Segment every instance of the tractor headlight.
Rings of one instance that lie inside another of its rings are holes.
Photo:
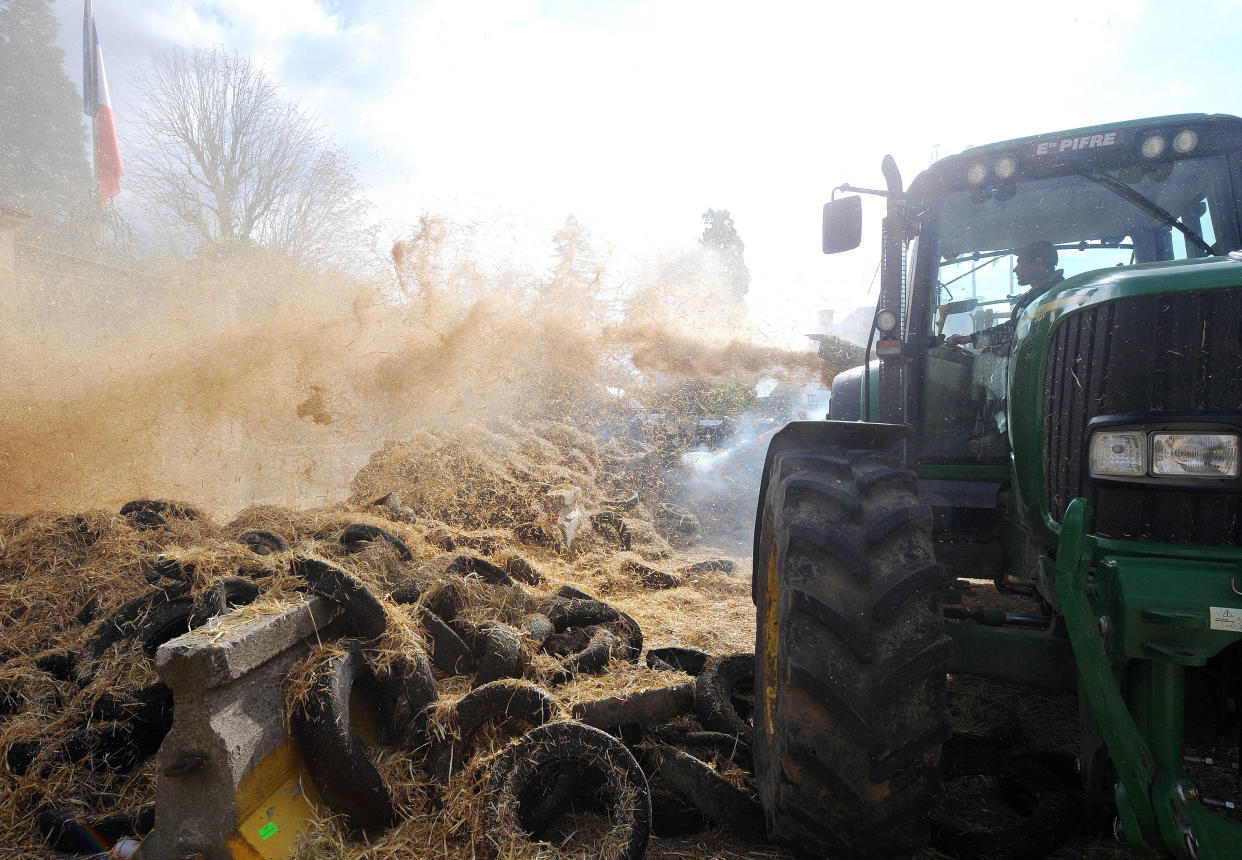
[[[1178,133],[1173,141],[1173,147],[1175,151],[1181,154],[1186,154],[1195,149],[1199,141],[1199,136],[1194,130],[1186,129]]]
[[[1237,477],[1239,473],[1238,448],[1238,436],[1229,434],[1180,433],[1155,433],[1152,437],[1151,473],[1155,476],[1185,476],[1226,478]]]
[[[1163,135],[1157,134],[1153,134],[1144,140],[1141,147],[1141,152],[1144,157],[1150,159],[1158,157],[1163,154],[1166,148],[1166,141]]]
[[[974,163],[968,169],[966,175],[967,181],[972,185],[979,185],[984,182],[988,175],[988,169],[986,165],[982,163]]]
[[[1147,468],[1145,433],[1137,432],[1097,432],[1091,437],[1089,452],[1089,466],[1091,475],[1136,477],[1146,474]]]
[[[1153,478],[1158,479],[1235,478],[1239,476],[1239,437],[1237,433],[1174,431],[1149,431],[1130,429],[1096,431],[1090,438],[1088,456],[1090,474],[1094,477]]]

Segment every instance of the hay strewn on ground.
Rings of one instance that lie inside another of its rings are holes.
[[[749,593],[749,558],[725,558],[694,541],[678,518],[666,516],[660,481],[638,481],[634,452],[616,444],[602,448],[590,436],[566,424],[504,424],[462,432],[425,433],[383,448],[356,477],[348,503],[307,512],[269,505],[249,507],[221,526],[205,515],[167,517],[159,528],[138,528],[134,518],[97,510],[75,515],[44,513],[0,518],[0,620],[4,661],[0,669],[0,754],[40,738],[59,737],[90,724],[101,697],[155,682],[151,660],[135,647],[112,645],[97,663],[79,663],[70,677],[59,679],[35,664],[51,655],[82,652],[103,618],[166,579],[159,571],[179,570],[191,595],[201,595],[218,579],[242,569],[265,590],[262,599],[238,613],[259,613],[301,598],[289,564],[293,556],[315,555],[346,568],[382,597],[408,581],[419,582],[425,595],[450,582],[464,596],[463,616],[473,622],[496,620],[515,626],[559,587],[568,583],[609,602],[638,621],[648,647],[688,645],[717,655],[753,649],[754,612]],[[400,823],[368,847],[348,841],[327,814],[305,831],[298,858],[475,858],[485,852],[482,794],[486,792],[486,756],[477,756],[444,789],[431,782],[422,767],[421,751],[376,748],[377,763],[392,789]],[[94,813],[133,810],[154,796],[154,758],[125,776],[93,768],[89,759],[74,763],[37,760],[25,777],[5,771],[0,782],[0,841],[32,857],[49,857],[33,827],[34,815],[47,802],[73,800]],[[688,679],[684,676],[614,659],[607,671],[548,688],[565,716],[576,703]],[[1039,746],[1072,746],[1073,699],[1024,693],[1014,700],[1025,730]],[[787,856],[771,845],[746,845],[718,830],[697,838],[651,840],[648,858],[770,858]],[[522,560],[542,577],[542,582],[506,588],[443,574],[446,552],[453,547],[507,568]],[[417,619],[420,606],[384,601],[390,627],[372,658],[380,669],[387,656],[427,644]],[[1013,693],[962,678],[951,682],[962,721],[976,718]],[[397,535],[413,552],[410,561],[379,541],[360,551],[336,540],[351,523],[375,524]],[[259,556],[234,540],[245,531],[267,529],[289,541],[291,552]],[[431,724],[470,689],[467,678],[442,678]],[[505,842],[501,857],[536,858],[565,856],[508,835],[489,834]],[[548,683],[560,664],[548,655],[528,654],[535,682]],[[1058,856],[1127,857],[1111,845],[1079,845]],[[295,704],[316,669],[310,662],[290,679],[288,696]],[[643,583],[640,571],[654,569],[681,584],[655,591]],[[592,518],[620,498],[625,504],[618,517]],[[499,748],[508,737],[493,733],[477,746]],[[576,521],[569,547],[564,523]]]
[[[386,446],[357,477],[349,503],[307,512],[269,505],[246,508],[222,526],[198,511],[193,519],[169,515],[160,528],[139,528],[132,517],[98,510],[81,514],[40,513],[0,518],[0,607],[5,659],[0,672],[0,690],[9,704],[0,720],[0,750],[6,757],[16,744],[57,737],[92,724],[92,710],[103,694],[135,689],[158,680],[148,656],[126,644],[110,647],[96,664],[79,663],[73,677],[58,680],[35,665],[50,654],[81,654],[102,620],[129,601],[169,581],[158,570],[181,570],[191,595],[200,595],[217,579],[243,569],[264,588],[264,598],[238,613],[264,612],[300,597],[288,568],[291,555],[315,555],[342,565],[381,596],[411,579],[429,584],[450,541],[461,551],[505,565],[521,556],[543,576],[543,584],[514,590],[469,583],[465,616],[514,623],[562,584],[574,584],[631,614],[642,627],[648,646],[691,645],[716,653],[751,649],[754,623],[741,558],[732,577],[718,570],[678,575],[678,568],[717,556],[702,547],[676,551],[656,524],[654,510],[664,499],[643,489],[623,516],[631,539],[627,550],[614,529],[594,529],[589,518],[606,500],[635,492],[620,463],[603,455],[591,437],[570,426],[546,423],[527,426],[510,424],[466,434],[422,434],[402,444]],[[153,797],[154,759],[126,776],[112,774],[85,761],[38,763],[22,778],[6,771],[0,789],[0,840],[41,856],[32,818],[46,802],[72,800],[94,814],[134,810]],[[408,819],[365,856],[386,856],[384,845],[438,844],[443,856],[475,856],[468,782],[444,808],[428,801],[425,780],[409,752],[385,751],[382,766],[396,780],[398,801]],[[602,676],[584,676],[555,692],[564,711],[582,700],[626,690],[668,684],[671,678],[625,662]],[[384,544],[349,554],[335,539],[350,522],[378,525],[399,536],[415,559],[404,562]],[[422,643],[414,607],[386,603],[391,622],[384,646],[399,649],[404,636]],[[292,552],[259,557],[233,539],[254,528],[270,530],[290,541]],[[626,566],[638,563],[654,566],[686,583],[653,596]],[[363,857],[362,849],[340,842],[340,855],[328,854],[323,841],[339,843],[328,822],[311,839],[313,856]],[[568,549],[558,519],[568,504],[581,519]],[[442,707],[468,690],[458,679],[442,679]],[[558,662],[541,654],[532,660],[536,671],[553,671]],[[401,508],[373,504],[391,492],[400,496]],[[93,680],[80,684],[87,665]]]

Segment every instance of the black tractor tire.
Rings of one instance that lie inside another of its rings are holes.
[[[712,658],[707,662],[695,681],[695,709],[703,726],[709,730],[734,735],[749,744],[751,740],[755,673],[755,657],[751,652]]]
[[[464,578],[473,577],[491,585],[512,586],[516,584],[513,578],[501,567],[485,559],[466,554],[460,554],[449,565],[447,569],[448,573],[454,573]]]
[[[567,657],[562,662],[562,668],[572,676],[580,674],[597,674],[603,672],[614,655],[620,653],[625,646],[611,631],[603,627],[592,628],[587,645],[582,650]]]
[[[522,556],[515,555],[504,561],[503,570],[513,579],[531,585],[540,585],[543,581],[543,576],[536,567]]]
[[[522,618],[521,627],[528,646],[534,652],[540,651],[546,641],[555,631],[554,627],[549,619],[541,613],[532,613]]]
[[[651,737],[660,742],[687,752],[705,762],[733,763],[754,774],[753,753],[749,745],[733,734],[711,731],[697,731],[682,725],[658,726],[650,731]]]
[[[677,646],[668,647],[651,649],[647,652],[646,663],[650,669],[665,671],[680,671],[692,676],[699,676],[707,662],[712,657],[707,652],[692,648]]]
[[[515,680],[500,680],[478,687],[458,701],[444,727],[444,731],[433,738],[428,756],[428,769],[433,778],[445,785],[454,774],[462,770],[475,733],[488,721],[518,719],[533,727],[545,724],[557,714],[557,705],[545,691],[535,685]]]
[[[575,705],[572,711],[574,718],[584,723],[617,734],[613,730],[623,726],[651,726],[666,722],[691,712],[693,708],[693,685],[689,682],[669,686],[635,691],[621,695],[581,702]]]
[[[641,586],[650,590],[665,590],[680,587],[683,583],[679,576],[665,572],[645,563],[630,560],[623,563],[621,570],[624,575],[636,578]]]
[[[186,564],[171,556],[160,554],[153,562],[149,572],[144,571],[148,582],[156,582],[163,578],[184,583],[192,579],[196,567],[192,564]]]
[[[196,601],[188,596],[164,602],[154,607],[142,622],[135,638],[137,642],[148,656],[154,656],[159,646],[186,633],[205,622],[208,618],[196,617]]]
[[[136,722],[122,723],[102,723],[67,733],[54,742],[45,737],[46,744],[38,754],[44,763],[63,762],[85,762],[84,767],[95,772],[130,773],[158,750],[168,729],[152,727]]]
[[[399,605],[409,605],[417,603],[422,596],[424,589],[420,583],[411,580],[404,582],[393,589],[389,596],[390,601]]]
[[[574,782],[580,785],[597,784],[610,820],[607,834],[616,844],[594,847],[588,856],[607,856],[616,860],[638,860],[644,855],[650,835],[651,803],[647,780],[641,768],[624,744],[601,730],[573,722],[553,722],[534,728],[499,756],[490,774],[486,810],[488,827],[492,832],[505,833],[530,826],[531,806],[542,805],[535,789],[541,784],[559,787]]]
[[[402,539],[393,533],[374,525],[363,523],[354,523],[347,526],[341,533],[338,540],[348,551],[355,551],[364,547],[358,545],[382,541],[387,543],[393,547],[402,561],[413,561],[414,557],[412,552]]]
[[[420,614],[420,625],[428,640],[430,658],[433,665],[450,676],[469,674],[475,670],[474,658],[469,647],[457,632],[436,614],[424,609]]]
[[[304,580],[307,591],[332,601],[341,606],[352,621],[358,635],[368,639],[375,639],[384,633],[387,627],[387,618],[383,606],[373,593],[359,580],[338,567],[317,557],[294,558],[291,569],[293,573]]]
[[[34,666],[57,680],[64,681],[74,681],[76,676],[76,667],[81,655],[73,651],[46,652],[34,659]]]
[[[547,608],[546,613],[557,633],[573,627],[585,627],[608,623],[616,620],[619,616],[618,610],[606,603],[597,599],[565,598],[554,598]]]
[[[728,575],[732,574],[735,566],[732,560],[724,558],[699,561],[682,567],[677,572],[683,575],[695,575],[717,573]]]
[[[139,811],[96,815],[88,813],[69,804],[53,804],[42,807],[37,814],[37,827],[46,845],[55,850],[72,854],[95,854],[101,847],[108,851],[123,837],[145,837],[154,827],[154,805],[146,806]]]
[[[235,608],[248,605],[256,600],[261,592],[260,586],[248,578],[229,576],[216,581],[201,597],[195,604],[190,620],[191,627],[196,628],[217,615],[223,615]]]
[[[280,535],[269,530],[250,530],[240,533],[234,540],[238,543],[245,545],[256,554],[265,556],[289,551],[290,545],[287,540]]]
[[[945,668],[952,646],[943,626],[940,592],[946,576],[932,554],[930,509],[919,502],[915,473],[899,467],[889,453],[791,441],[770,455],[760,505],[754,567],[754,595],[757,607],[756,698],[753,738],[757,782],[771,837],[817,854],[858,858],[907,858],[929,840],[928,814],[940,790],[939,750],[952,731],[946,700]]]
[[[142,531],[153,531],[157,529],[166,528],[168,524],[166,519],[159,514],[151,511],[138,509],[125,515],[126,521],[135,529]]]
[[[127,693],[103,693],[91,708],[91,719],[95,722],[126,722],[133,721],[166,732],[171,728],[173,713],[173,696],[170,688],[160,681]]]
[[[97,625],[83,649],[89,660],[96,660],[112,645],[138,636],[149,628],[151,617],[158,610],[171,603],[179,605],[188,599],[189,590],[184,585],[152,590],[128,601]]]
[[[547,605],[547,615],[557,633],[572,629],[603,626],[620,639],[623,647],[616,655],[630,662],[636,661],[641,654],[644,640],[641,629],[633,618],[605,602],[594,598],[556,597]]]
[[[628,491],[600,502],[601,507],[622,511],[632,511],[639,505],[639,495],[637,491]]]
[[[569,584],[565,584],[558,588],[555,596],[570,599],[597,600],[595,596],[588,593]]]
[[[681,797],[698,808],[712,824],[723,827],[737,837],[754,842],[763,842],[766,838],[763,812],[754,798],[746,792],[730,783],[709,765],[690,754],[665,745],[657,745],[644,753],[644,762],[648,771],[656,773]]]
[[[202,517],[198,510],[189,506],[165,500],[144,500],[132,500],[121,507],[120,514],[127,517],[142,513],[155,514],[165,518],[171,517],[189,520],[197,520]]]
[[[380,725],[390,725],[396,708],[390,692],[375,677],[357,640],[346,640],[338,645],[344,650],[330,659],[324,672],[317,676],[305,705],[290,712],[289,721],[308,771],[324,803],[333,813],[344,817],[345,827],[350,834],[374,840],[392,823],[394,812],[389,789],[369,758],[366,749],[351,727],[351,694],[356,684],[375,707]]]
[[[425,602],[428,609],[446,622],[450,622],[456,619],[469,602],[464,586],[458,582],[450,581],[436,584],[429,589]]]
[[[497,680],[522,677],[524,668],[521,656],[519,639],[513,631],[505,625],[494,622],[485,622],[479,626],[477,665],[473,686],[478,687]]]
[[[711,825],[707,816],[696,806],[671,789],[658,774],[648,768],[646,772],[651,793],[652,807],[651,833],[660,838],[677,838],[701,833]]]

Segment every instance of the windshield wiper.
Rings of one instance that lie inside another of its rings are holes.
[[[1188,241],[1192,242],[1209,255],[1216,256],[1215,249],[1178,219],[1165,209],[1130,186],[1109,175],[1096,172],[1086,168],[1080,168],[1077,172],[1085,178],[1109,190],[1165,223],[1181,231]]]

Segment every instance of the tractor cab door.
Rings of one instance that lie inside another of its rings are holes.
[[[935,300],[932,310],[934,343],[926,357],[922,375],[921,408],[919,412],[919,462],[937,464],[1005,465],[1009,460],[1005,416],[1009,347],[1004,342],[1013,301],[1023,290],[1013,285],[1012,258],[1007,252],[991,256],[943,259],[931,266],[936,277]],[[994,332],[991,344],[952,346],[945,341],[953,335],[970,335],[979,332]]]

